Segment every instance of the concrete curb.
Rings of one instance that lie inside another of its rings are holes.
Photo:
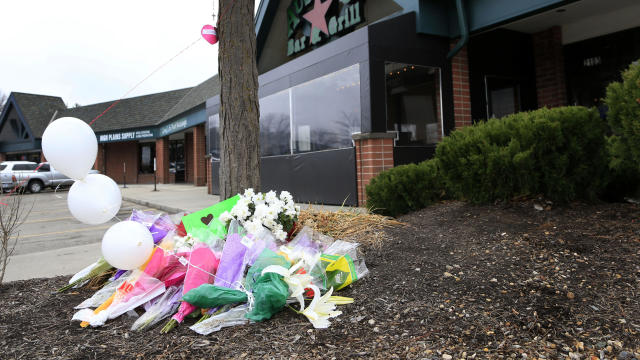
[[[122,198],[124,201],[128,201],[139,205],[153,208],[166,212],[169,214],[174,214],[182,212],[186,212],[188,211],[178,208],[171,207],[160,204],[147,201],[129,197],[124,196]]]

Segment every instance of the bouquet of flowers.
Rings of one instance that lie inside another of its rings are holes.
[[[220,215],[220,221],[228,224],[231,220],[235,219],[251,234],[257,234],[265,227],[270,230],[277,239],[284,241],[287,237],[287,233],[293,229],[294,225],[298,218],[300,207],[296,206],[290,193],[286,191],[282,191],[278,197],[275,191],[270,191],[265,194],[261,193],[256,193],[250,188],[245,191],[230,212],[225,212]]]

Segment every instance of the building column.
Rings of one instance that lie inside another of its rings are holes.
[[[353,139],[355,143],[356,159],[356,172],[357,180],[358,202],[358,206],[366,206],[366,186],[370,183],[371,179],[383,171],[394,167],[393,150],[393,145],[394,133],[363,133],[353,135]]]
[[[206,148],[205,125],[201,124],[194,127],[193,136],[193,180],[195,186],[202,186],[206,185],[206,173],[205,154]]]
[[[169,171],[170,164],[169,143],[169,137],[164,137],[162,138],[156,139],[156,168],[157,182],[159,183],[166,184],[170,182]]]
[[[454,106],[454,114],[455,130],[463,127],[472,125],[470,89],[469,70],[469,61],[467,49],[466,45],[451,59],[452,65],[453,94]],[[458,41],[458,39],[453,39],[450,44],[450,49],[454,48]]]
[[[193,151],[194,148],[193,143],[193,133],[185,133],[184,144],[185,173],[184,178],[184,183],[194,183],[193,178],[194,167],[193,166],[193,158],[194,160]]]
[[[562,29],[558,25],[537,33],[533,35],[534,59],[535,63],[537,95],[538,107],[552,107],[565,106],[567,103],[566,86],[562,45]]]

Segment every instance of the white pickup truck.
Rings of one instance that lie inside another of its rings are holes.
[[[57,171],[48,163],[41,163],[40,166],[34,162],[22,161],[5,161],[0,164],[0,180],[2,184],[2,192],[9,192],[18,186],[22,189],[27,189],[32,193],[37,193],[41,191],[46,187],[50,187],[54,189],[59,186],[69,186],[73,184],[74,180]],[[99,173],[95,170],[92,170],[88,173]]]

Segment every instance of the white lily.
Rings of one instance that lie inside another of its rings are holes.
[[[341,315],[342,311],[334,311],[337,305],[329,300],[333,291],[333,287],[328,290],[323,296],[319,297],[320,289],[314,285],[310,285],[310,287],[314,292],[314,298],[308,307],[301,312],[304,315],[308,318],[315,328],[325,328],[329,327],[330,323],[328,319]]]
[[[290,297],[296,298],[300,304],[300,311],[304,310],[304,300],[303,295],[306,288],[310,288],[312,283],[312,277],[308,274],[298,274],[294,273],[302,266],[303,262],[299,262],[288,269],[278,265],[270,265],[263,269],[262,273],[263,275],[270,272],[283,276],[283,280],[289,285]]]

